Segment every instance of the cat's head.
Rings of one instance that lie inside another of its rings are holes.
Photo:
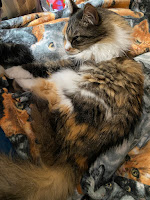
[[[68,23],[64,32],[64,46],[67,54],[74,56],[78,59],[82,59],[87,60],[93,58],[98,62],[102,60],[107,60],[106,58],[110,59],[113,57],[119,56],[119,53],[123,51],[128,49],[129,45],[127,41],[129,38],[129,32],[127,23],[118,15],[112,12],[107,10],[108,9],[97,8],[88,3],[82,8],[78,8],[76,4],[72,0],[68,0],[68,5],[71,14]],[[102,55],[101,60],[98,59],[99,55],[96,54],[98,53]],[[111,48],[115,52],[110,52]],[[124,32],[123,28],[127,29]],[[109,50],[110,54],[108,55],[107,56]]]
[[[101,17],[95,7],[88,3],[85,5],[84,9],[79,9],[73,1],[69,1],[69,7],[71,14],[66,31],[65,38],[66,42],[65,45],[65,49],[68,53],[73,54],[75,54],[86,49],[90,46],[96,42],[100,40],[100,37],[104,37],[105,33],[106,35],[106,30],[104,29],[100,31],[98,30],[100,29],[99,27],[101,23]]]

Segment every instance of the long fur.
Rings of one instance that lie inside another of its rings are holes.
[[[119,145],[129,137],[129,133],[133,130],[142,112],[143,82],[143,75],[141,65],[128,57],[119,57],[123,52],[128,50],[130,43],[130,29],[126,22],[119,16],[109,11],[94,8],[91,4],[86,4],[85,9],[78,9],[74,3],[70,3],[72,15],[65,30],[65,38],[67,40],[66,50],[75,60],[79,58],[83,59],[81,63],[74,65],[74,61],[68,60],[38,64],[36,63],[31,63],[6,69],[5,72],[10,78],[14,78],[21,87],[26,90],[30,90],[35,98],[32,103],[32,127],[39,143],[38,148],[40,153],[39,166],[28,163],[16,163],[2,156],[0,157],[0,193],[3,199],[36,200],[65,200],[72,194],[75,187],[79,182],[81,176],[94,161],[99,154],[105,152],[110,148]],[[109,61],[106,61],[105,56],[102,51],[110,53]],[[16,60],[17,64],[21,61]],[[7,57],[6,61],[10,60]]]
[[[28,162],[15,162],[5,156],[0,155],[0,200],[11,200],[15,199],[22,200],[66,200],[68,196],[72,195],[74,190],[75,184],[75,179],[73,171],[71,166],[67,165],[55,166],[51,167],[47,167],[44,165],[39,166],[33,165]]]
[[[63,161],[63,158],[58,161],[60,162],[54,163],[54,158],[51,151],[49,151],[50,148],[56,150],[51,135],[54,135],[53,130],[49,122],[49,112],[47,112],[48,107],[48,103],[36,96],[32,96],[31,100],[32,104],[32,114],[31,116],[33,120],[32,125],[36,138],[38,142],[37,147],[40,152],[40,157],[36,165],[28,161],[24,161],[16,159],[12,160],[11,158],[4,155],[0,154],[0,199],[7,200],[65,200],[73,194],[75,186],[79,183],[79,173],[68,163]]]

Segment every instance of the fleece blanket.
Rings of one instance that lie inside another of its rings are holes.
[[[150,113],[150,30],[149,26],[150,22],[150,0],[145,0],[75,0],[79,7],[83,7],[88,2],[95,6],[99,6],[114,11],[125,18],[133,28],[133,42],[130,51],[137,61],[142,63],[145,76],[144,91],[143,113],[139,123],[135,129],[134,138],[132,137],[127,141],[118,147],[109,150],[104,154],[100,155],[90,168],[88,172],[82,177],[81,184],[77,189],[73,198],[74,199],[121,200],[146,200],[150,199]],[[5,20],[0,23],[0,42],[9,42],[25,44],[30,48],[34,56],[35,60],[42,62],[43,61],[60,59],[67,56],[64,50],[63,41],[63,28],[66,22],[68,21],[69,11],[67,7],[67,1],[63,10],[56,11],[46,0],[42,0],[43,10],[48,12],[36,13],[18,17],[13,19]],[[22,159],[31,159],[35,160],[38,156],[38,151],[36,148],[36,139],[31,127],[31,119],[30,115],[31,111],[30,104],[30,94],[25,92],[26,93],[15,92],[14,90],[12,81],[3,76],[0,80],[0,124],[1,128],[0,133],[0,151],[2,150],[5,143],[7,144],[6,153],[10,153],[14,156],[18,156]]]

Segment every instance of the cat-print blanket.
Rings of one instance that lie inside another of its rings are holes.
[[[111,149],[104,154],[99,156],[95,162],[90,168],[88,173],[84,175],[81,181],[82,190],[81,192],[81,187],[77,188],[74,199],[78,199],[117,200],[139,200],[150,199],[150,123],[150,50],[150,30],[149,26],[150,22],[150,0],[144,0],[76,0],[80,7],[84,6],[85,3],[89,2],[95,6],[99,6],[110,9],[124,17],[133,28],[133,41],[131,49],[131,53],[138,62],[142,62],[145,75],[143,114],[140,121],[135,130],[135,138],[131,138],[115,149]],[[68,20],[69,12],[67,5],[62,11],[47,12],[32,14],[8,20],[2,21],[0,24],[0,41],[5,42],[22,43],[27,45],[31,50],[36,61],[45,61],[49,59],[54,60],[62,58],[67,56],[64,50],[63,37],[63,27]],[[5,141],[9,142],[10,150],[11,152],[13,148],[13,155],[15,154],[23,159],[27,159],[31,158],[36,161],[38,154],[36,147],[36,142],[37,142],[31,127],[31,118],[30,116],[31,110],[29,101],[31,94],[27,92],[23,93],[14,93],[12,81],[9,80],[4,77],[0,79],[0,124],[1,128],[0,133],[0,152],[2,148],[1,144],[4,140],[3,134],[2,130],[3,130],[6,136]],[[108,184],[108,180],[111,176],[112,178]]]

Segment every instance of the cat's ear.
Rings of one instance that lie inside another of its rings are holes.
[[[79,9],[73,0],[67,0],[67,5],[70,11],[71,15],[77,12],[78,8]]]
[[[98,25],[100,21],[100,17],[96,8],[90,4],[88,3],[87,3],[84,8],[82,20],[86,23],[90,24],[91,25]]]

